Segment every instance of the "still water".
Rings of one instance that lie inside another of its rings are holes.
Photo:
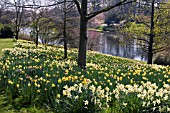
[[[88,49],[96,51],[104,54],[108,54],[112,55],[117,56],[128,58],[129,58],[142,61],[147,61],[147,57],[146,53],[144,53],[141,49],[137,48],[137,46],[133,44],[129,44],[121,45],[123,44],[119,41],[123,39],[123,36],[120,35],[115,33],[111,33],[105,32],[106,33],[98,32],[93,30],[89,30],[88,33]],[[22,33],[30,35],[29,34],[31,29],[29,28],[24,28],[23,30],[22,28]],[[58,46],[58,41],[56,42],[52,42],[49,44],[57,44]],[[39,41],[40,42],[41,42],[40,38]]]
[[[88,32],[88,49],[96,51],[104,54],[108,54],[112,55],[117,56],[128,58],[142,61],[147,61],[147,56],[145,52],[144,52],[138,47],[134,44],[124,44],[122,45],[121,41],[119,41],[123,39],[121,35],[116,34],[112,33],[103,33],[95,31],[91,31],[93,30],[89,31]]]

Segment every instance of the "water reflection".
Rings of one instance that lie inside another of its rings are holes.
[[[137,46],[133,44],[128,44],[122,45],[120,41],[121,40],[123,39],[121,35],[108,33],[103,33],[95,31],[88,31],[88,49],[100,52],[100,53],[109,54],[116,56],[120,56],[122,57],[129,58],[142,61],[147,61],[147,57],[146,53],[144,53],[141,49],[137,48]]]

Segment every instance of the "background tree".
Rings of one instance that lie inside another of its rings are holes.
[[[39,34],[39,38],[42,42],[43,44],[47,44],[51,41],[54,41],[51,39],[55,37],[53,36],[56,30],[56,27],[54,22],[51,18],[43,17],[41,18],[40,18],[37,24],[38,24]]]
[[[2,0],[3,3],[8,5],[8,7],[12,8],[14,10],[15,16],[15,36],[16,40],[18,40],[19,34],[20,33],[22,20],[24,11],[24,6],[26,2],[25,0]]]
[[[127,34],[128,34],[129,40],[133,41],[137,41],[135,43],[141,47],[148,55],[148,59],[147,63],[150,64],[152,64],[153,54],[164,50],[168,48],[168,46],[169,34],[170,30],[168,29],[170,25],[169,22],[169,16],[170,10],[166,8],[163,8],[165,4],[167,4],[166,2],[162,2],[153,0],[152,1],[147,3],[147,4],[142,4],[146,6],[147,5],[147,7],[144,12],[136,17],[136,22],[130,23],[127,24],[123,31],[124,32]],[[146,11],[147,8],[148,11]]]
[[[68,58],[67,57],[67,47],[68,49],[67,45],[68,41],[67,43],[69,35],[68,33],[70,32],[69,28],[73,28],[72,24],[73,25],[71,22],[72,22],[72,17],[69,15],[74,13],[71,12],[75,11],[75,7],[73,6],[75,6],[73,2],[66,2],[69,0],[64,0],[62,1],[59,1],[64,3],[62,4],[58,4],[61,6],[59,6],[61,10],[61,11],[63,14],[61,18],[63,20],[62,24],[63,22],[63,29],[62,27],[63,31],[63,35],[64,49],[64,59]]]
[[[117,7],[112,10],[105,13],[104,12],[105,18],[105,23],[109,25],[113,24],[112,25],[116,23],[117,24],[118,24],[122,21],[134,21],[132,17],[135,17],[137,12],[136,2],[131,2],[133,3],[126,4],[122,6],[123,5],[121,5]]]
[[[13,38],[13,28],[12,30],[13,26],[12,21],[14,19],[13,14],[14,12],[8,9],[7,5],[5,3],[1,2],[0,5],[0,37],[3,38]]]
[[[74,2],[72,2],[68,0],[54,0],[55,4],[56,3],[60,2],[61,4],[56,5],[54,9],[52,10],[55,10],[56,14],[57,15],[55,15],[57,19],[56,21],[59,25],[60,24],[62,25],[58,26],[62,31],[62,41],[60,42],[64,42],[64,59],[68,58],[67,57],[67,53],[68,45],[71,47],[76,47],[75,41],[76,42],[77,42],[76,40],[76,36],[75,34],[77,33],[75,29],[77,29],[77,25],[79,17],[77,10],[75,6]]]
[[[31,34],[34,39],[35,37],[36,46],[38,46],[38,40],[40,39],[43,44],[48,44],[48,43],[53,41],[54,39],[55,41],[55,36],[57,36],[53,34],[57,34],[57,29],[55,23],[53,19],[47,16],[46,16],[48,12],[48,10],[43,8],[42,8],[35,14],[33,15],[37,17],[35,17],[33,18],[33,22],[31,24],[31,29],[32,27]]]

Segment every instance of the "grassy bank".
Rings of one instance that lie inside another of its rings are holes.
[[[87,70],[83,70],[77,67],[77,49],[72,49],[68,50],[68,59],[64,60],[63,57],[64,50],[61,48],[46,46],[47,47],[40,45],[37,49],[32,42],[20,42],[16,44],[14,49],[8,49],[4,50],[4,55],[0,62],[0,81],[0,85],[7,99],[10,103],[12,102],[21,107],[20,108],[37,106],[35,108],[48,109],[54,112],[65,113],[147,113],[162,112],[166,113],[170,111],[170,85],[169,87],[170,79],[170,67],[168,66],[148,65],[141,62],[123,58],[107,55],[103,55],[92,51],[88,51],[87,56]]]
[[[2,53],[2,49],[6,48],[10,48],[14,47],[14,44],[13,39],[9,38],[5,39],[0,39],[0,55]]]

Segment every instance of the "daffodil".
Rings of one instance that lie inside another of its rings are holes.
[[[17,89],[19,86],[19,84],[16,84]]]
[[[61,83],[62,81],[60,77],[58,80],[58,83]]]
[[[14,83],[10,80],[8,80],[8,83],[12,85]]]
[[[32,86],[30,85],[32,84],[28,83],[28,87]]]
[[[55,87],[55,84],[52,84],[52,87]]]
[[[84,105],[88,105],[89,104],[88,100],[85,100],[84,103]]]
[[[57,98],[60,98],[61,97],[60,94],[57,94]]]

